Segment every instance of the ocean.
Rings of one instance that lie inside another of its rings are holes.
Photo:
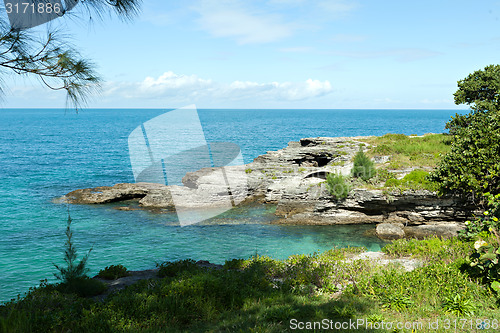
[[[62,264],[68,209],[73,221],[74,241],[80,257],[92,248],[88,263],[91,276],[107,265],[122,264],[131,270],[154,268],[155,263],[167,260],[190,259],[220,263],[233,258],[246,258],[256,254],[282,259],[294,254],[311,253],[341,246],[365,246],[370,250],[379,250],[384,244],[372,236],[361,237],[371,226],[284,226],[271,224],[275,207],[258,205],[233,209],[209,224],[181,227],[173,223],[176,217],[172,214],[157,214],[146,211],[120,211],[112,208],[117,204],[94,206],[57,204],[54,199],[76,189],[134,181],[128,153],[127,139],[132,130],[144,122],[170,110],[148,109],[95,109],[81,110],[78,114],[71,110],[51,109],[0,109],[0,303],[23,293],[43,279],[54,281],[54,263]],[[378,135],[389,133],[420,134],[443,132],[446,121],[459,110],[221,110],[205,109],[198,112],[207,142],[230,142],[239,144],[246,164],[267,151],[284,148],[289,141],[296,141],[304,137]]]

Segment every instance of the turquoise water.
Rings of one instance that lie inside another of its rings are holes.
[[[133,181],[126,139],[134,127],[168,110],[85,110],[76,115],[73,111],[47,110],[2,109],[0,115],[0,301],[5,301],[27,290],[41,279],[52,279],[53,263],[61,263],[68,206],[53,203],[52,199],[76,189]],[[372,250],[380,250],[381,243],[373,236],[359,237],[374,227],[366,226],[287,226],[271,225],[274,207],[258,205],[235,209],[207,223],[182,228],[175,224],[175,216],[168,214],[155,214],[144,211],[121,211],[113,209],[113,205],[97,206],[70,206],[75,242],[80,255],[93,246],[89,264],[92,274],[107,265],[121,263],[134,270],[154,267],[155,262],[188,258],[222,263],[227,259],[249,256],[256,253],[282,259],[292,254],[322,251],[336,246],[363,245]],[[423,134],[429,132],[443,132],[445,122],[456,112],[452,110],[200,110],[199,115],[204,128],[207,141],[221,141],[234,142],[240,146],[246,163],[267,151],[285,147],[287,142],[305,137],[326,136],[381,135],[387,133]]]

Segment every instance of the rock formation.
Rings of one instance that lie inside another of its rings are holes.
[[[405,235],[419,237],[435,234],[450,236],[462,227],[462,222],[469,212],[458,199],[449,197],[439,197],[434,193],[424,190],[393,192],[355,188],[345,200],[337,201],[327,192],[325,180],[329,173],[349,174],[354,154],[360,149],[366,149],[370,146],[362,142],[363,137],[320,138],[303,138],[298,142],[290,142],[286,148],[276,151],[271,151],[256,158],[253,162],[243,166],[228,166],[224,168],[228,177],[237,177],[246,176],[246,186],[247,200],[256,200],[277,205],[276,214],[282,217],[275,223],[294,224],[333,224],[384,223],[377,229],[382,238],[399,238]],[[220,202],[219,192],[223,192],[225,188],[219,188],[214,176],[218,168],[207,168],[194,172],[187,173],[182,180],[184,186],[169,186],[148,183],[120,184],[110,187],[76,190],[60,198],[72,204],[100,204],[128,200],[137,200],[142,208],[173,209],[175,205],[169,192],[175,189],[185,200],[186,207],[207,206],[217,206]],[[386,163],[390,157],[381,155],[374,160],[380,163]]]

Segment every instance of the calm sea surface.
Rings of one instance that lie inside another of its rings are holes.
[[[53,203],[52,199],[76,189],[134,181],[128,155],[127,138],[131,131],[144,122],[169,110],[84,110],[78,113],[56,109],[0,109],[0,301],[6,301],[46,278],[52,281],[53,263],[62,263],[68,206]],[[93,246],[89,262],[92,275],[107,265],[122,264],[133,270],[152,268],[156,262],[188,258],[222,263],[227,259],[239,257],[246,258],[256,253],[283,259],[293,254],[327,250],[335,246],[362,245],[372,250],[380,250],[381,243],[374,237],[360,237],[372,226],[281,226],[268,224],[274,217],[274,207],[258,205],[232,210],[207,225],[195,225],[182,228],[172,223],[177,217],[167,214],[154,214],[144,211],[120,211],[113,209],[113,205],[97,206],[70,206],[75,241],[80,256]],[[260,154],[285,147],[289,141],[296,141],[303,137],[377,135],[391,133],[418,134],[443,132],[445,123],[457,111],[451,110],[198,110],[207,141],[233,142],[241,147],[245,162],[250,162]]]

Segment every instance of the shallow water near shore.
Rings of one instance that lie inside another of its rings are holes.
[[[127,145],[127,136],[136,126],[168,110],[84,110],[77,114],[72,111],[56,110],[5,110],[0,110],[0,217],[0,302],[10,299],[46,278],[53,282],[54,263],[62,264],[68,206],[52,202],[52,200],[75,189],[133,181]],[[97,206],[69,206],[73,224],[74,238],[80,257],[92,247],[89,263],[90,274],[96,274],[100,268],[113,264],[122,264],[133,270],[153,268],[156,262],[189,258],[220,263],[233,258],[247,258],[255,253],[283,259],[293,254],[310,253],[345,246],[364,246],[373,251],[379,250],[383,244],[375,237],[364,234],[374,227],[367,225],[345,226],[291,226],[271,224],[275,207],[268,205],[251,205],[237,208],[207,222],[186,227],[177,226],[175,214],[158,214],[142,210],[122,211],[114,209],[118,204]],[[199,114],[207,141],[233,142],[239,145],[246,163],[266,151],[280,149],[286,146],[287,142],[305,137],[333,136],[381,135],[388,132],[420,135],[429,132],[443,132],[445,122],[457,111],[450,110],[200,110]]]

